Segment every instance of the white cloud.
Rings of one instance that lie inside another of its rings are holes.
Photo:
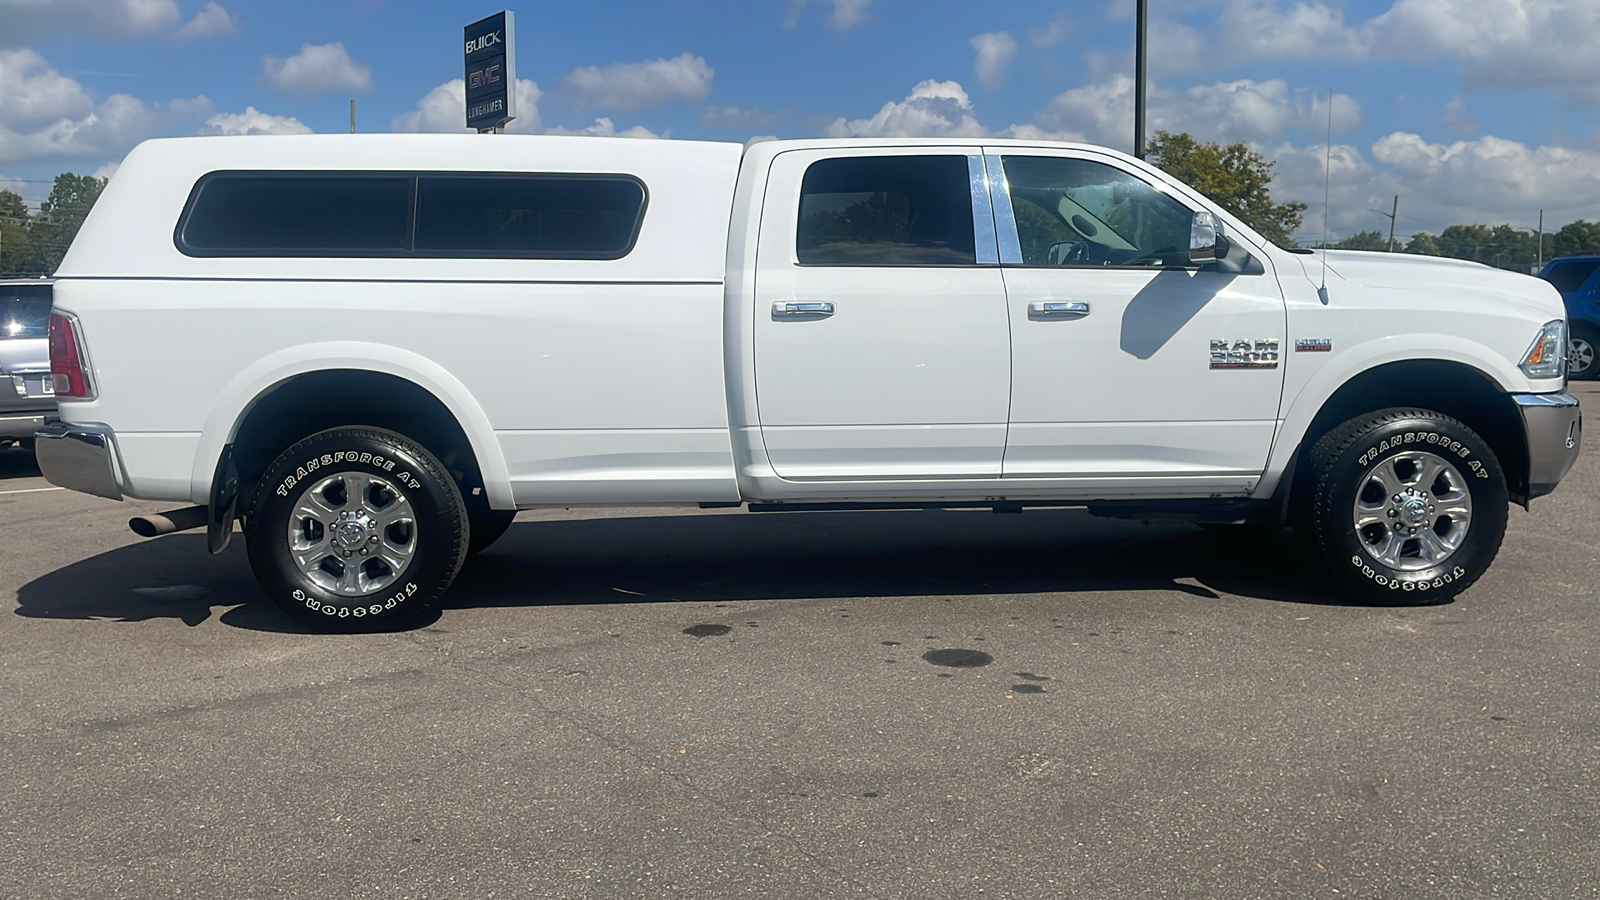
[[[1600,4],[1592,0],[1394,0],[1386,11],[1363,21],[1347,22],[1342,8],[1320,2],[1277,0],[1223,0],[1212,24],[1202,30],[1158,16],[1150,22],[1152,63],[1157,72],[1204,69],[1223,59],[1234,65],[1255,60],[1295,60],[1328,59],[1349,62],[1384,60],[1424,63],[1443,58],[1453,61],[1470,87],[1553,88],[1580,102],[1600,102]]]
[[[599,117],[590,125],[580,129],[571,129],[559,126],[552,127],[544,130],[544,134],[589,136],[639,138],[653,139],[664,137],[641,126],[633,126],[618,133],[611,119],[604,117]]]
[[[1157,130],[1189,132],[1202,141],[1265,143],[1279,138],[1286,129],[1298,127],[1319,135],[1328,125],[1328,100],[1305,89],[1293,90],[1281,79],[1258,82],[1249,79],[1190,87],[1181,93],[1152,84],[1147,103],[1147,138]],[[1040,120],[1057,127],[1084,131],[1109,145],[1131,150],[1134,121],[1134,80],[1124,74],[1066,91],[1051,98],[1039,113]],[[1349,131],[1361,122],[1361,106],[1348,95],[1336,94],[1332,103],[1334,132]]]
[[[1460,223],[1535,225],[1541,208],[1550,227],[1580,218],[1594,219],[1593,210],[1600,205],[1600,153],[1549,146],[1535,147],[1493,136],[1438,145],[1409,132],[1394,132],[1370,146],[1370,160],[1355,146],[1335,145],[1332,151],[1329,228],[1334,240],[1359,230],[1376,229],[1387,233],[1390,205],[1399,197],[1398,235],[1403,242],[1418,229],[1436,234],[1446,225]],[[1272,193],[1276,201],[1297,200],[1309,204],[1299,236],[1302,243],[1315,242],[1321,233],[1324,183],[1324,145],[1297,147],[1285,144],[1266,153],[1275,163]]]
[[[699,120],[702,125],[711,128],[727,129],[746,128],[765,128],[782,118],[780,114],[753,108],[747,109],[729,106],[708,106],[701,110]]]
[[[861,22],[873,0],[825,0],[834,8],[829,25],[837,30],[846,30]],[[783,28],[792,28],[797,24],[802,10],[807,4],[807,0],[792,0],[790,10],[783,23]]]
[[[1462,96],[1458,95],[1445,105],[1442,116],[1442,121],[1446,128],[1457,134],[1470,134],[1478,130],[1480,124],[1467,113],[1465,102]]]
[[[175,32],[174,36],[180,39],[187,39],[197,37],[210,37],[233,33],[237,30],[237,19],[213,0],[209,1],[192,19]]]
[[[959,83],[952,81],[937,81],[929,79],[918,83],[904,101],[887,103],[870,119],[846,120],[841,116],[824,131],[825,135],[838,137],[917,136],[985,136],[987,132],[974,117],[971,99]]]
[[[296,94],[313,94],[343,91],[369,91],[372,86],[371,72],[369,68],[352,60],[341,42],[320,45],[304,44],[299,53],[287,58],[264,56],[259,80],[276,90]]]
[[[243,113],[221,113],[208,118],[198,133],[202,135],[279,135],[312,133],[312,129],[292,117],[265,114],[251,106],[247,106]]]
[[[458,77],[436,87],[418,101],[417,109],[394,117],[390,128],[397,132],[472,132],[465,124],[465,81]],[[539,131],[541,122],[538,104],[544,93],[532,80],[517,79],[515,100],[516,116],[507,126],[507,131],[515,133],[531,133]]]
[[[1055,46],[1059,43],[1070,33],[1073,20],[1068,13],[1063,12],[1046,25],[1030,30],[1027,35],[1029,43],[1035,48],[1043,49]]]
[[[985,87],[991,89],[998,88],[1004,81],[1006,72],[1014,60],[1017,52],[1017,42],[1009,33],[1001,31],[979,34],[968,40],[975,52],[974,68],[980,83]]]
[[[0,50],[0,160],[5,163],[49,159],[91,159],[120,154],[167,123],[211,113],[212,102],[204,96],[152,105],[126,94],[115,94],[97,101],[78,82],[57,72],[34,50]]]
[[[683,100],[693,101],[705,98],[711,90],[714,71],[702,57],[685,52],[677,57],[611,65],[606,67],[590,66],[577,69],[566,76],[562,83],[562,92],[573,99],[579,108],[590,107],[628,111]]]
[[[120,167],[120,160],[105,163],[96,168],[91,177],[99,178],[103,178],[109,181]]]
[[[0,46],[18,46],[43,36],[59,32],[72,32],[98,36],[127,37],[163,32],[180,18],[176,0],[0,0],[0,21],[5,23],[0,30]]]
[[[918,136],[995,137],[1037,140],[1083,140],[1082,134],[1075,131],[1051,131],[1034,124],[1014,124],[998,131],[987,129],[977,120],[970,97],[959,83],[952,81],[938,81],[929,79],[917,84],[903,101],[885,103],[873,118],[850,120],[840,116],[821,130],[823,135],[833,137],[895,137]]]

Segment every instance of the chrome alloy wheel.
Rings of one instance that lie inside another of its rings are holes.
[[[1572,337],[1569,341],[1569,372],[1576,377],[1586,377],[1591,373],[1596,363],[1596,348],[1591,342],[1582,337]]]
[[[417,550],[417,524],[410,501],[390,480],[358,472],[345,472],[323,478],[301,492],[296,500],[286,528],[288,545],[297,569],[317,587],[342,596],[361,597],[383,591],[405,570]]]
[[[1468,533],[1472,516],[1472,502],[1463,474],[1441,456],[1427,451],[1406,451],[1377,462],[1361,477],[1353,510],[1355,530],[1365,552],[1384,565],[1399,571],[1417,571],[1439,565],[1451,557],[1461,546]]]

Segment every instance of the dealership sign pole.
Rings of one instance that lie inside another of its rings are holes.
[[[512,11],[503,11],[466,26],[464,32],[466,126],[481,132],[503,133],[504,125],[515,117],[515,79]]]

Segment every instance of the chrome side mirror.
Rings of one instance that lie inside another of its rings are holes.
[[[1192,218],[1189,257],[1191,264],[1203,264],[1215,261],[1217,257],[1217,246],[1222,233],[1222,226],[1213,213],[1206,211],[1195,211]]]

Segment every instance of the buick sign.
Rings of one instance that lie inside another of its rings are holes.
[[[463,33],[465,77],[466,125],[481,132],[492,130],[504,125],[515,117],[515,81],[513,39],[513,15],[511,11],[504,11],[465,26]]]

